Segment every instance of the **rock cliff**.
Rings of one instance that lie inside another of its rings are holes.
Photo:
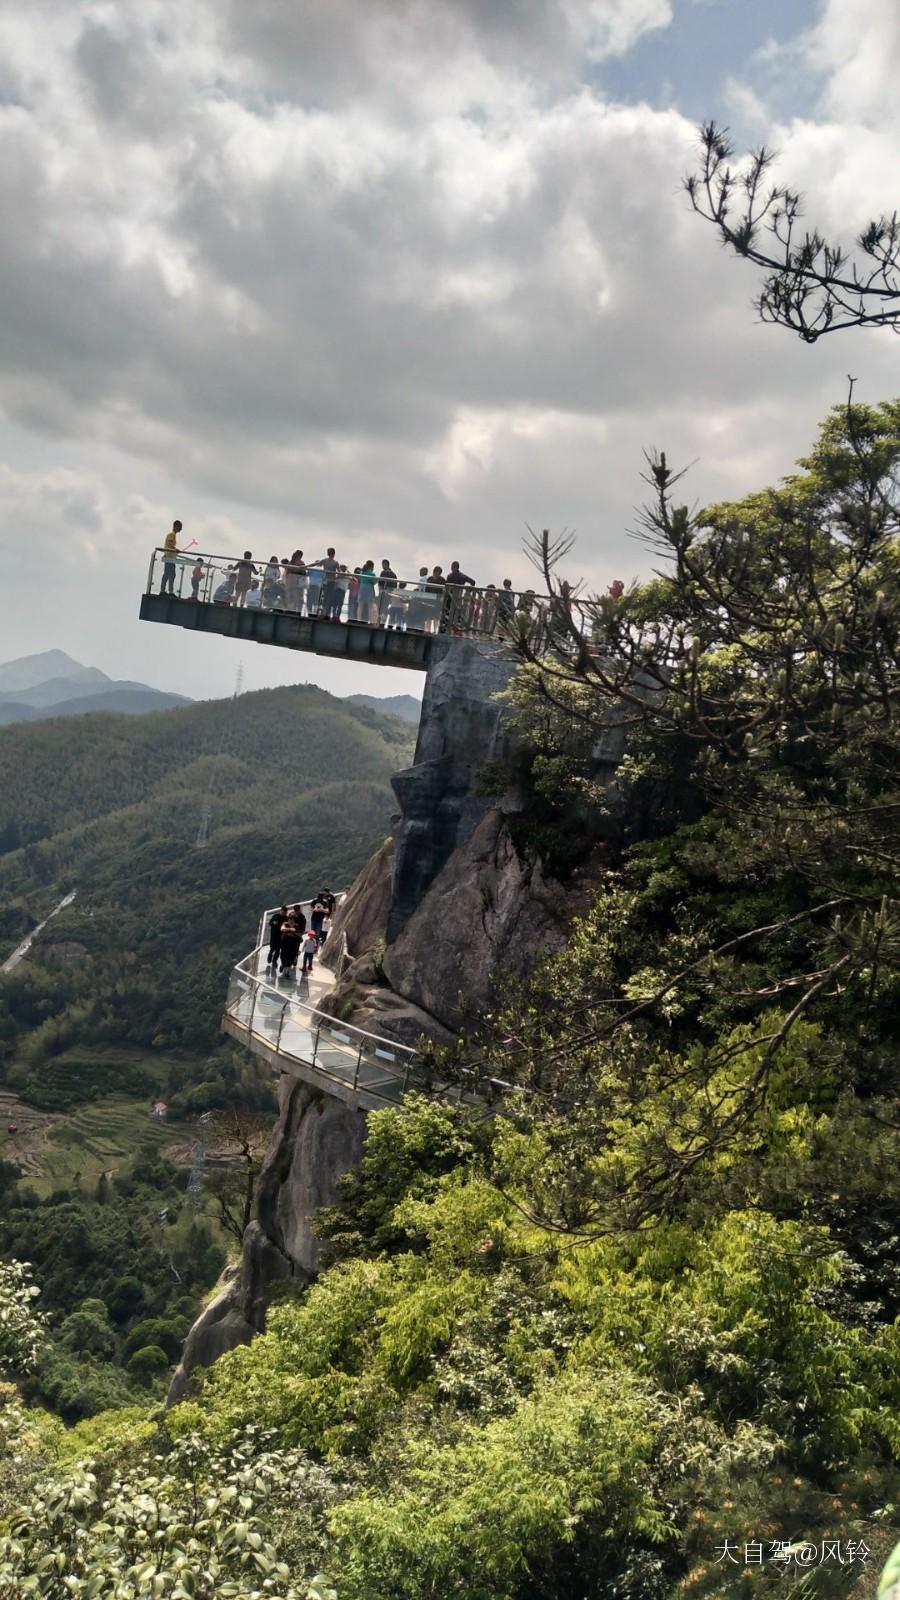
[[[526,977],[543,954],[562,948],[572,916],[585,907],[600,845],[566,886],[549,876],[539,860],[517,849],[510,820],[522,801],[514,792],[499,801],[482,792],[479,780],[485,762],[509,754],[509,736],[498,694],[509,682],[514,663],[496,647],[454,638],[428,675],[414,765],[393,779],[400,808],[392,838],[371,857],[336,915],[325,959],[343,970],[328,1003],[333,1016],[413,1046],[424,1035],[443,1043],[472,1028],[496,1003],[503,976]],[[285,1075],[279,1090],[279,1116],[259,1184],[257,1218],[245,1235],[241,1266],[191,1331],[169,1400],[184,1396],[192,1367],[209,1363],[262,1328],[273,1283],[284,1278],[307,1279],[317,1270],[318,1249],[312,1220],[318,1207],[335,1202],[338,1177],[358,1160],[365,1135],[365,1113]],[[621,731],[612,727],[597,748],[597,771],[612,778],[621,748]]]

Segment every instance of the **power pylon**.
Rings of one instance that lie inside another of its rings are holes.
[[[202,848],[206,845],[211,817],[211,792],[214,773],[211,773],[206,792],[202,803],[198,829],[195,841],[195,848]],[[238,663],[232,700],[232,706],[242,692],[243,682],[243,663]],[[223,725],[218,748],[216,752],[216,760],[222,754],[229,727],[227,715]]]

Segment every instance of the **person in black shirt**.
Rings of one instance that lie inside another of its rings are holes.
[[[397,576],[391,567],[388,559],[383,559],[377,582],[378,594],[378,610],[379,622],[383,625],[386,619],[391,593],[397,586]]]
[[[296,968],[300,947],[301,935],[293,920],[293,916],[289,914],[282,926],[281,937],[281,971],[282,975],[291,970]]]
[[[449,585],[466,585],[475,586],[475,580],[461,571],[459,565],[458,561],[452,561],[450,570],[446,577],[446,583]]]
[[[304,934],[306,927],[306,918],[299,903],[294,905],[292,912],[292,918],[300,934]]]
[[[269,950],[266,963],[267,967],[273,965],[277,966],[281,949],[282,927],[288,915],[288,907],[284,904],[278,911],[274,912],[269,921]]]
[[[321,934],[323,924],[327,911],[327,903],[324,896],[320,895],[312,902],[310,917],[310,927],[318,938]]]

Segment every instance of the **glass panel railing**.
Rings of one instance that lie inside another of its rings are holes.
[[[573,596],[545,596],[527,588],[517,591],[491,584],[480,587],[429,577],[381,576],[342,566],[334,573],[290,560],[212,555],[186,548],[173,552],[157,547],[150,560],[145,592],[196,603],[273,612],[391,630],[471,636],[504,643],[524,636],[534,650],[551,642],[558,648],[574,650],[586,644],[600,654],[605,628],[603,601]]]

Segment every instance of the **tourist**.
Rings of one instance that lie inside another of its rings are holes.
[[[459,561],[452,561],[450,570],[446,577],[446,584],[462,586],[466,585],[475,586],[475,580],[460,570]]]
[[[419,569],[418,578],[411,595],[408,618],[408,627],[410,631],[428,631],[428,624],[432,615],[432,601],[428,589],[428,567],[424,566]]]
[[[283,975],[295,969],[300,949],[301,935],[290,913],[282,925],[280,954],[281,960],[281,974]]]
[[[213,595],[213,603],[221,605],[232,605],[234,601],[235,583],[235,573],[233,568],[229,568],[223,576],[222,581],[217,587]]]
[[[385,620],[387,628],[405,632],[410,606],[410,597],[406,592],[406,583],[401,581],[396,589],[389,596],[389,601]]]
[[[261,608],[262,594],[258,578],[252,578],[250,588],[245,597],[245,604],[247,608],[253,608],[257,609]]]
[[[367,560],[360,571],[359,576],[358,607],[358,620],[372,626],[376,625],[378,620],[378,604],[375,592],[376,577],[373,560]]]
[[[286,905],[282,905],[279,910],[275,911],[270,918],[268,927],[269,937],[269,950],[265,966],[277,966],[280,954],[282,927],[288,916],[288,909]]]
[[[163,549],[163,573],[160,586],[160,594],[167,592],[174,597],[174,581],[176,573],[176,557],[179,552],[178,537],[182,530],[182,523],[179,519],[173,522],[172,528],[165,538]]]
[[[312,902],[310,914],[310,929],[318,939],[327,911],[327,902],[321,894]]]
[[[325,555],[314,564],[315,568],[321,568],[323,576],[320,610],[322,615],[335,621],[339,617],[342,598],[342,594],[337,579],[339,568],[334,547],[329,547]]]
[[[329,916],[333,916],[336,908],[337,898],[333,891],[329,890],[320,892],[319,898],[326,904]]]
[[[356,621],[358,616],[358,600],[360,584],[359,576],[360,568],[356,567],[352,574],[348,574],[347,593],[347,621]]]
[[[235,588],[235,603],[239,606],[245,605],[247,595],[250,590],[252,580],[257,573],[257,569],[253,563],[250,550],[244,552],[243,558],[236,563],[235,568],[236,577]]]
[[[397,585],[397,576],[391,567],[388,559],[383,559],[377,583],[378,593],[378,621],[384,626],[390,601],[390,596]]]
[[[323,949],[331,930],[332,919],[326,912],[319,937],[319,950]]]
[[[318,950],[319,938],[311,928],[303,938],[302,945],[303,956],[302,965],[302,974],[306,975],[312,971],[314,959]]]
[[[608,587],[607,593],[614,599],[617,600],[621,598],[625,590],[625,583],[621,580],[616,578]]]
[[[284,566],[285,606],[290,611],[302,614],[304,600],[308,578],[302,550],[295,550],[290,559]]]
[[[306,918],[299,903],[293,906],[291,916],[298,930],[301,934],[305,932],[306,928]]]
[[[341,564],[334,580],[337,599],[334,615],[334,620],[340,620],[345,600],[349,595],[349,590],[351,575],[346,565]]]
[[[191,579],[191,598],[194,602],[199,600],[199,592],[200,584],[205,574],[202,562],[198,561],[192,570]]]
[[[307,612],[309,617],[318,616],[320,609],[320,602],[325,574],[321,563],[314,562],[308,566]]]
[[[271,609],[280,603],[283,596],[281,576],[281,566],[279,560],[273,554],[266,566],[263,578],[262,593],[262,604]]]

